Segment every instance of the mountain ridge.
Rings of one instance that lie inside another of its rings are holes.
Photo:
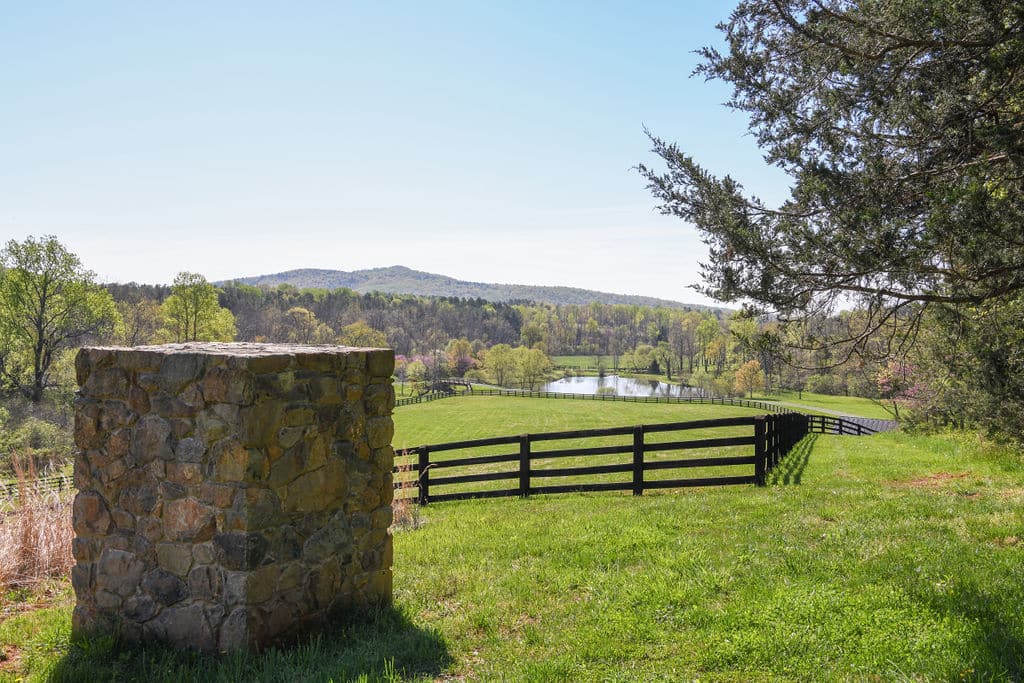
[[[586,305],[595,302],[606,304],[623,304],[698,310],[716,310],[716,307],[645,296],[620,294],[573,287],[473,282],[412,269],[405,266],[398,265],[351,271],[309,268],[295,269],[276,273],[235,278],[218,283],[237,282],[252,285],[276,286],[286,284],[300,288],[338,289],[343,287],[362,293],[377,291],[388,293],[446,297],[477,298],[495,302],[530,301],[542,303]]]

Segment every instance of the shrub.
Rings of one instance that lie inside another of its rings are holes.
[[[14,429],[8,433],[6,445],[11,452],[20,452],[23,456],[32,460],[32,470],[57,470],[70,459],[73,453],[73,439],[68,430],[52,422],[33,416],[28,416]],[[11,472],[16,473],[13,462],[4,464]]]
[[[833,376],[826,374],[816,374],[808,377],[805,384],[804,390],[813,393],[832,395],[841,393],[838,389],[838,384]]]

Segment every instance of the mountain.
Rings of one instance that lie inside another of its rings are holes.
[[[317,288],[328,289],[347,288],[363,293],[374,291],[389,293],[447,297],[476,298],[497,302],[528,301],[556,304],[588,304],[593,302],[667,307],[682,309],[705,309],[710,307],[650,297],[609,293],[570,287],[484,283],[459,280],[447,276],[418,271],[402,266],[392,266],[350,272],[322,269],[300,269],[271,274],[237,278],[233,281],[253,285],[277,286],[284,283],[299,288]]]

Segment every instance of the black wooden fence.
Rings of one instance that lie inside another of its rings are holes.
[[[409,458],[394,469],[399,478],[394,487],[422,504],[455,500],[583,491],[630,491],[637,496],[650,489],[747,484],[765,485],[767,474],[813,427],[816,432],[826,429],[826,424],[797,413],[726,418],[671,423],[506,436],[421,446],[405,450],[399,455]],[[536,461],[572,457],[587,458],[631,453],[630,462],[540,469],[533,466]],[[649,435],[721,428],[748,427],[747,434],[666,441],[649,440]],[[663,459],[666,452],[719,449],[747,446],[745,454]],[[733,468],[737,466],[749,467],[747,473],[687,478],[680,472],[691,468]],[[581,439],[631,436],[627,443],[581,447],[557,443]],[[511,452],[451,458],[437,456],[445,452],[489,448],[498,446],[512,446]],[[467,489],[466,484],[508,482],[504,488]],[[542,483],[546,478],[581,479],[572,483],[552,485]],[[667,479],[648,477],[649,472],[671,470],[675,476]],[[593,481],[594,475],[623,475],[622,479],[611,481]],[[649,461],[644,457],[653,451],[663,456]],[[460,468],[460,473],[445,476],[445,470]],[[506,469],[494,472],[494,466],[503,463]],[[551,442],[555,448],[536,448]],[[458,485],[460,490],[451,491],[449,487]],[[448,489],[437,493],[439,486]]]
[[[635,496],[648,489],[737,484],[764,484],[766,475],[804,435],[810,432],[844,435],[865,435],[875,433],[870,427],[837,417],[784,413],[659,424],[508,436],[414,447],[403,452],[416,461],[397,466],[394,473],[411,478],[395,484],[396,489],[418,489],[414,497],[421,502],[576,491],[603,491],[632,490]],[[652,471],[734,466],[753,466],[753,474],[693,478],[649,479],[644,474]],[[531,462],[552,458],[599,456],[632,453],[632,462],[551,469],[532,469]],[[647,441],[647,435],[703,429],[744,426],[752,428],[752,434],[661,442]],[[722,448],[753,445],[752,454],[666,460],[645,460],[645,453]],[[618,445],[537,450],[533,444],[587,438],[632,435],[632,442]],[[517,479],[517,485],[508,489],[477,491],[461,491],[432,495],[429,490],[433,487]],[[35,494],[73,490],[73,478],[64,474],[33,479],[26,487]],[[619,482],[586,482],[541,486],[535,481],[553,477],[581,477],[615,473],[632,474],[631,480]],[[431,458],[431,454],[501,445],[518,445],[515,453],[445,459]],[[469,473],[440,477],[431,475],[432,470],[490,465],[498,463],[519,463],[514,471]],[[16,500],[21,492],[18,482],[0,482],[0,500]],[[636,399],[642,402],[654,402],[653,397],[610,397],[606,399]],[[740,403],[724,399],[726,405]],[[558,397],[574,395],[551,394]]]
[[[807,415],[809,424],[808,431],[828,434],[861,436],[877,433],[878,430],[852,420],[823,415]],[[891,421],[876,420],[873,422],[882,422],[887,423]]]

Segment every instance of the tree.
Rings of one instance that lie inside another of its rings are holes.
[[[177,342],[208,341],[233,341],[237,332],[232,313],[219,305],[216,288],[201,274],[184,271],[177,274],[171,289],[171,293],[161,306],[161,314],[163,321],[161,336],[166,340]]]
[[[23,242],[9,241],[0,255],[0,341],[4,379],[17,387],[25,389],[33,402],[40,403],[47,385],[51,366],[59,351],[110,332],[118,318],[113,300],[109,293],[95,283],[95,275],[83,267],[78,257],[69,251],[53,236],[45,236],[38,240],[29,235]]]
[[[512,351],[516,361],[516,368],[524,387],[533,390],[552,368],[552,363],[545,353],[539,349],[534,348],[518,347]]]
[[[417,359],[409,361],[406,367],[406,374],[408,379],[414,383],[421,383],[425,381],[427,374],[427,369],[425,365],[422,361]]]
[[[409,360],[404,355],[396,354],[395,359],[393,375],[399,382],[401,388],[404,394],[405,383],[408,376],[408,372]]]
[[[475,362],[472,351],[472,345],[467,339],[450,339],[446,347],[447,364],[454,376],[461,377],[465,375],[466,371],[470,369],[474,366]]]
[[[714,177],[678,147],[651,135],[655,152],[664,160],[668,171],[639,166],[663,212],[693,223],[703,234],[711,253],[703,268],[705,293],[724,301],[748,300],[787,316],[832,309],[837,303],[855,299],[869,313],[851,339],[862,342],[878,329],[888,330],[894,343],[881,351],[890,354],[912,339],[926,309],[936,305],[960,308],[1011,299],[1024,289],[1024,172],[1024,15],[1017,0],[993,0],[982,3],[911,0],[855,3],[848,0],[745,0],[721,27],[728,41],[728,53],[706,48],[697,74],[730,82],[734,90],[728,105],[750,115],[750,129],[770,162],[792,176],[790,199],[774,208],[747,194],[737,180]]]
[[[506,386],[515,373],[516,360],[511,347],[506,344],[497,344],[486,351],[483,361],[483,368],[494,383],[499,386]]]
[[[714,352],[712,348],[715,341],[721,334],[721,327],[719,323],[712,315],[708,314],[704,318],[698,325],[695,332],[697,349],[702,359],[702,368],[705,372],[709,371],[714,358]]]
[[[160,306],[156,301],[146,298],[142,298],[135,301],[116,301],[116,307],[121,321],[115,331],[115,336],[120,344],[127,346],[134,346],[151,343],[158,336],[161,321]]]
[[[386,335],[382,332],[369,326],[365,321],[359,320],[342,328],[338,338],[338,342],[346,346],[368,348],[383,348],[388,347]]]
[[[666,374],[668,380],[672,381],[672,369],[673,355],[672,350],[668,342],[662,341],[654,349],[652,353],[652,364],[657,363],[658,367]]]
[[[759,388],[763,388],[765,383],[765,375],[758,360],[750,360],[743,364],[737,371],[734,379],[736,391],[741,395],[745,393],[752,398],[754,389]]]
[[[283,323],[287,340],[294,343],[307,344],[325,344],[330,342],[334,334],[329,326],[319,321],[313,312],[305,308],[296,306],[288,309],[284,316]]]

